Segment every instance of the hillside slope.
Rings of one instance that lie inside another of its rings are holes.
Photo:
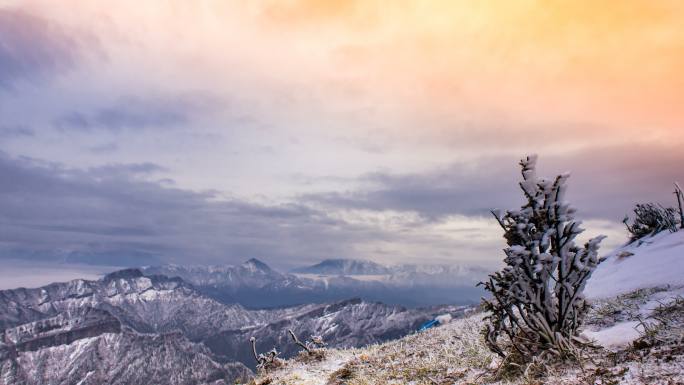
[[[401,339],[360,349],[328,350],[325,360],[311,363],[298,359],[288,361],[278,370],[260,373],[254,384],[270,383],[306,385],[346,384],[351,385],[376,384],[517,384],[540,383],[567,384],[675,384],[684,383],[684,273],[682,262],[684,255],[684,231],[672,234],[664,233],[644,240],[640,245],[627,245],[609,253],[589,282],[587,293],[592,305],[582,334],[600,347],[587,353],[588,357],[582,366],[571,364],[546,367],[541,379],[530,374],[520,377],[511,377],[497,370],[501,363],[500,358],[489,351],[484,344],[480,334],[483,324],[481,313],[476,313],[442,326],[408,336]]]
[[[76,280],[29,289],[0,290],[0,385],[19,384],[45,384],[44,377],[51,375],[50,384],[74,384],[87,375],[90,383],[114,383],[113,378],[122,379],[120,383],[202,384],[214,379],[227,383],[251,373],[255,365],[248,342],[252,336],[256,336],[258,351],[266,351],[277,345],[283,358],[296,354],[295,346],[286,332],[290,327],[300,335],[320,335],[334,347],[349,347],[395,339],[405,335],[436,315],[452,311],[455,317],[463,313],[459,307],[442,306],[420,309],[411,309],[354,299],[327,304],[312,304],[293,307],[261,310],[248,310],[237,304],[223,304],[208,297],[180,278],[171,278],[161,275],[144,276],[139,269],[127,269],[112,273],[99,280]],[[265,269],[252,261],[240,266],[243,270]],[[143,363],[162,356],[167,357],[156,366]],[[154,375],[158,370],[164,370],[164,377]]]
[[[665,231],[652,237],[648,237],[617,249],[606,256],[604,261],[598,266],[587,285],[585,292],[588,297],[593,298],[611,297],[641,288],[655,287],[666,284],[673,285],[684,285],[684,230],[673,233]]]

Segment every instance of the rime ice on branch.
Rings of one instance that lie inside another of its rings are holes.
[[[632,224],[628,223],[629,219],[627,216],[623,221],[630,235],[630,242],[634,242],[646,237],[654,235],[662,231],[668,230],[675,233],[678,229],[678,221],[675,209],[652,203],[646,203],[644,204],[636,204],[634,211],[634,219]]]
[[[265,354],[258,354],[256,348],[256,338],[251,336],[250,340],[252,351],[254,357],[257,362],[257,369],[262,370],[268,370],[277,367],[281,366],[281,361],[277,357],[280,353],[274,348]]]
[[[305,351],[310,354],[316,349],[320,349],[325,347],[326,345],[321,336],[312,336],[310,340],[303,342],[296,336],[292,329],[288,329],[288,333],[289,333],[294,343],[299,346]]]
[[[681,188],[677,182],[674,183],[675,189],[674,193],[676,196],[678,204],[680,227],[682,229],[684,229],[684,193]]]
[[[511,353],[516,353],[526,360],[544,351],[564,355],[573,353],[577,332],[588,307],[582,294],[585,285],[598,263],[598,248],[603,236],[591,239],[582,247],[575,246],[574,239],[581,233],[580,222],[574,220],[575,210],[564,199],[568,174],[559,175],[553,180],[538,178],[536,174],[536,156],[529,156],[521,161],[523,181],[519,183],[527,202],[518,210],[501,212],[497,210],[492,211],[504,231],[508,247],[504,250],[506,267],[490,276],[484,287],[492,294],[492,298],[483,302],[484,307],[490,314],[486,317],[487,325],[484,331],[486,341],[491,350],[504,357]]]

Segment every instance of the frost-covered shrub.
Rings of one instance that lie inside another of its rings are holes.
[[[262,353],[258,354],[256,348],[256,338],[251,336],[250,341],[253,355],[257,363],[257,370],[268,370],[282,366],[282,361],[277,357],[280,353],[274,348],[268,352],[264,354]]]
[[[582,322],[588,308],[582,293],[585,285],[598,263],[597,253],[602,236],[591,239],[582,247],[576,246],[574,240],[583,230],[574,218],[575,209],[563,200],[569,174],[561,175],[552,180],[538,178],[535,171],[537,156],[530,156],[520,162],[523,180],[520,185],[527,201],[520,209],[502,213],[496,210],[492,212],[503,229],[508,246],[504,251],[506,255],[504,261],[506,265],[502,270],[490,275],[488,281],[483,283],[485,289],[491,293],[492,299],[482,301],[487,312],[484,334],[487,344],[492,351],[504,357],[514,352],[523,360],[529,361],[542,352],[550,352],[562,356],[575,352],[577,330]]]
[[[288,333],[289,333],[294,343],[303,349],[300,353],[299,357],[305,360],[317,360],[319,361],[325,358],[326,352],[325,348],[327,345],[323,340],[322,336],[312,336],[310,340],[307,340],[303,342],[296,336],[292,329],[288,329]]]
[[[629,218],[627,217],[623,220],[630,234],[630,243],[640,239],[660,232],[666,230],[673,232],[678,231],[678,224],[677,213],[674,208],[667,208],[651,203],[645,204],[637,204],[634,209],[634,221],[629,225]]]

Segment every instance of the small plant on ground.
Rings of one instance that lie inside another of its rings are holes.
[[[294,343],[299,346],[303,349],[300,353],[300,357],[310,360],[310,359],[321,360],[325,357],[325,346],[327,345],[323,340],[321,336],[312,336],[310,340],[302,342],[291,329],[288,329],[288,333],[289,333]]]
[[[630,234],[630,242],[634,242],[648,236],[667,230],[671,232],[677,232],[679,221],[677,218],[677,211],[673,208],[669,207],[665,207],[651,203],[637,204],[634,209],[634,219],[630,225],[628,216],[623,221]]]
[[[634,342],[635,347],[647,347],[660,345],[679,344],[684,345],[684,297],[679,296],[667,303],[661,303],[654,309],[653,313],[644,320],[640,320],[640,324],[643,330],[642,334],[638,340]]]
[[[253,355],[257,363],[257,369],[266,371],[275,368],[282,366],[283,362],[278,358],[279,352],[274,348],[266,353],[265,354],[261,353],[258,354],[256,348],[256,338],[251,336],[250,341]]]
[[[603,236],[591,239],[582,247],[575,245],[574,240],[583,230],[574,218],[575,210],[564,199],[568,174],[561,175],[552,180],[539,178],[536,174],[536,156],[530,156],[520,162],[523,180],[520,185],[527,202],[518,210],[501,212],[496,210],[492,212],[503,229],[508,246],[505,250],[505,266],[502,270],[490,275],[487,282],[482,283],[492,297],[483,301],[484,309],[489,313],[485,318],[486,326],[483,332],[488,347],[507,361],[528,364],[538,362],[539,356],[578,357],[578,346],[582,344],[577,335],[588,307],[583,295],[585,284],[598,264],[598,248]]]
[[[326,385],[343,385],[347,384],[349,380],[353,377],[353,372],[348,365],[346,365],[331,374],[328,379]]]
[[[677,182],[674,182],[675,188],[674,194],[676,195],[678,206],[679,214],[679,218],[680,228],[684,230],[684,192],[681,188]]]

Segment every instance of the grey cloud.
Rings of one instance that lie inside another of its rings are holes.
[[[23,225],[19,224],[17,225],[26,229],[53,232],[70,232],[88,234],[116,236],[130,236],[143,237],[155,235],[155,233],[152,229],[132,226],[127,227],[104,225],[98,225],[78,226],[61,224],[55,225],[47,225],[33,224]]]
[[[404,210],[417,212],[433,221],[450,214],[487,215],[491,208],[516,208],[523,202],[518,186],[519,177],[518,158],[503,156],[479,159],[468,163],[456,163],[444,168],[423,173],[399,174],[379,172],[363,175],[357,180],[370,186],[366,190],[324,193],[304,195],[302,199],[333,207],[369,209],[374,210]],[[604,219],[619,221],[630,211],[635,203],[651,201],[672,205],[672,182],[684,179],[681,167],[684,162],[684,153],[675,146],[649,145],[626,145],[617,147],[599,147],[563,155],[540,155],[538,167],[540,176],[551,177],[570,169],[572,175],[569,181],[568,199],[579,211],[579,216],[589,219]]]
[[[364,190],[302,196],[298,203],[265,205],[237,199],[223,200],[221,194],[211,191],[197,192],[180,189],[169,182],[154,180],[164,168],[150,163],[110,165],[82,170],[26,158],[12,158],[0,153],[0,251],[0,258],[19,257],[36,260],[61,260],[110,265],[135,265],[165,262],[192,263],[230,263],[252,257],[263,258],[275,265],[285,266],[333,257],[371,257],[393,258],[394,248],[385,249],[382,245],[421,245],[422,254],[414,257],[447,259],[464,257],[463,252],[478,255],[497,255],[498,245],[485,240],[475,240],[477,230],[465,229],[451,241],[419,229],[448,214],[485,215],[490,208],[516,208],[523,201],[518,187],[519,171],[516,158],[503,156],[456,164],[426,173],[404,174],[372,173],[359,178]],[[620,221],[636,201],[654,201],[672,205],[671,182],[682,178],[680,165],[684,163],[684,155],[674,147],[650,146],[594,149],[565,155],[540,155],[539,174],[551,177],[567,170],[573,171],[567,198],[578,208],[580,218]],[[347,222],[330,214],[344,208],[387,209],[418,212],[423,217],[392,232],[379,225]],[[409,237],[403,230],[417,228],[420,234]]]
[[[76,111],[70,111],[54,119],[53,125],[63,131],[74,131],[89,132],[99,130],[107,130],[113,132],[119,132],[126,129],[147,129],[151,128],[164,129],[186,126],[197,114],[219,108],[220,104],[217,99],[207,95],[184,95],[176,97],[151,97],[143,99],[136,97],[124,97],[109,106],[98,108],[88,112]]]
[[[77,41],[60,27],[54,23],[21,10],[5,8],[0,8],[0,89],[12,90],[17,80],[37,81],[42,80],[47,76],[63,71],[73,66],[79,49]]]
[[[149,181],[144,177],[160,169],[152,164],[130,165],[113,165],[85,170],[72,169],[27,158],[13,158],[0,154],[0,211],[0,257],[116,265],[135,265],[166,262],[218,263],[239,261],[252,257],[263,258],[277,265],[316,260],[326,257],[352,255],[352,244],[368,236],[362,231],[297,203],[268,206],[238,200],[220,201],[215,193],[188,191]]]
[[[166,168],[151,162],[146,162],[142,163],[112,164],[90,168],[87,172],[93,176],[104,175],[110,178],[113,176],[118,176],[129,177],[133,175],[148,174],[165,171],[167,170]]]
[[[444,168],[423,173],[403,174],[395,174],[383,172],[375,172],[360,176],[358,181],[370,187],[363,190],[340,192],[309,194],[302,197],[303,199],[326,205],[358,209],[414,211],[430,219],[436,219],[449,214],[479,215],[484,214],[497,202],[512,201],[508,192],[515,188],[517,178],[514,158],[495,158],[478,160],[472,163],[456,163]]]
[[[116,152],[116,151],[120,149],[118,144],[114,142],[106,142],[108,143],[104,143],[97,145],[88,147],[87,150],[93,153],[99,154]]]
[[[619,221],[632,210],[635,204],[641,202],[656,202],[668,206],[674,206],[673,182],[684,180],[684,155],[679,144],[674,143],[669,145],[659,144],[630,144],[612,147],[596,147],[564,156],[547,156],[546,166],[543,157],[541,161],[541,170],[548,176],[552,171],[557,173],[565,171],[571,171],[570,186],[567,197],[578,209],[582,216],[590,218],[603,218]]]
[[[31,137],[35,136],[35,131],[27,126],[25,125],[13,125],[9,126],[0,126],[0,138],[10,138],[27,137]]]

